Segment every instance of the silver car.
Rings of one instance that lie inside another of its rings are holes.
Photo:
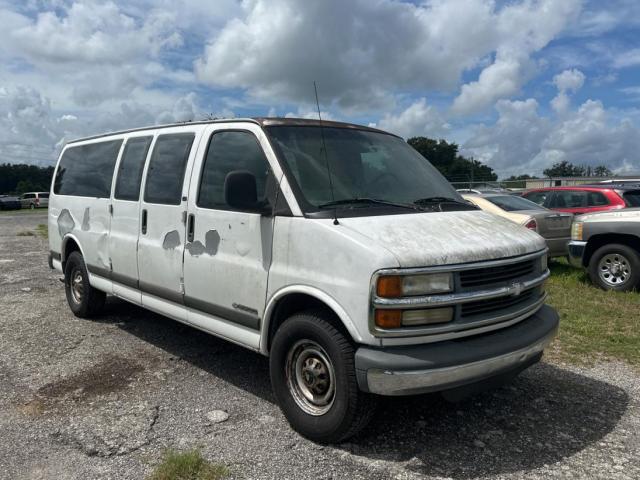
[[[49,197],[49,192],[25,192],[20,197],[20,201],[22,205],[22,208],[28,208],[33,209],[41,207],[48,207]]]
[[[462,194],[464,198],[484,210],[506,218],[537,232],[545,239],[549,248],[549,257],[556,257],[569,255],[567,245],[571,236],[571,226],[574,214],[553,211],[539,205],[524,198],[502,193],[480,193],[478,194]]]

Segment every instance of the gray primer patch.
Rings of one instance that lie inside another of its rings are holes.
[[[216,255],[217,253],[220,242],[220,236],[216,230],[208,230],[205,235],[205,252],[210,255]]]
[[[204,245],[199,241],[195,241],[195,242],[188,243],[186,246],[187,251],[193,256],[198,256],[204,253],[205,249]]]
[[[216,230],[208,230],[205,235],[205,242],[204,246],[201,241],[195,241],[187,244],[186,248],[192,256],[198,256],[204,253],[213,256],[217,254],[218,248],[221,240],[220,236]]]
[[[82,231],[89,231],[90,229],[90,210],[88,206],[87,208],[85,208],[81,227]]]
[[[164,238],[163,243],[163,249],[172,249],[178,247],[180,244],[180,236],[178,230],[174,230],[167,233]]]
[[[58,217],[57,221],[58,229],[60,237],[64,237],[68,233],[72,231],[75,227],[75,223],[70,213],[67,209],[63,209]]]

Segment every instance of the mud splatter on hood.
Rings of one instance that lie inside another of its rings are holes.
[[[541,250],[546,247],[544,240],[538,234],[505,219],[482,211],[465,211],[463,212],[442,212],[417,214],[380,216],[340,219],[341,225],[371,239],[391,252],[397,259],[401,267],[412,267],[454,264],[516,256]]]

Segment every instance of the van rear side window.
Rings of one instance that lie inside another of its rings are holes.
[[[144,200],[149,203],[176,205],[181,204],[182,189],[186,164],[188,159],[195,135],[191,133],[185,134],[174,134],[162,135],[157,138],[150,161],[146,180]]]
[[[114,196],[117,199],[124,200],[137,201],[139,198],[141,180],[144,166],[148,151],[153,137],[149,136],[132,138],[127,140],[122,158],[119,165]]]
[[[110,196],[114,168],[122,142],[122,140],[115,140],[70,147],[66,149],[60,161],[54,183],[54,193],[59,195],[82,196],[102,198],[109,198]]]

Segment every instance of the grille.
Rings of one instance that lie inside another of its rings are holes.
[[[532,289],[524,292],[518,296],[510,296],[487,300],[483,300],[461,304],[461,317],[463,318],[505,309],[529,302],[534,296],[536,289]]]
[[[460,272],[460,283],[462,287],[472,287],[508,281],[514,279],[528,275],[534,272],[535,264],[535,259],[522,262],[506,265],[473,269]]]

